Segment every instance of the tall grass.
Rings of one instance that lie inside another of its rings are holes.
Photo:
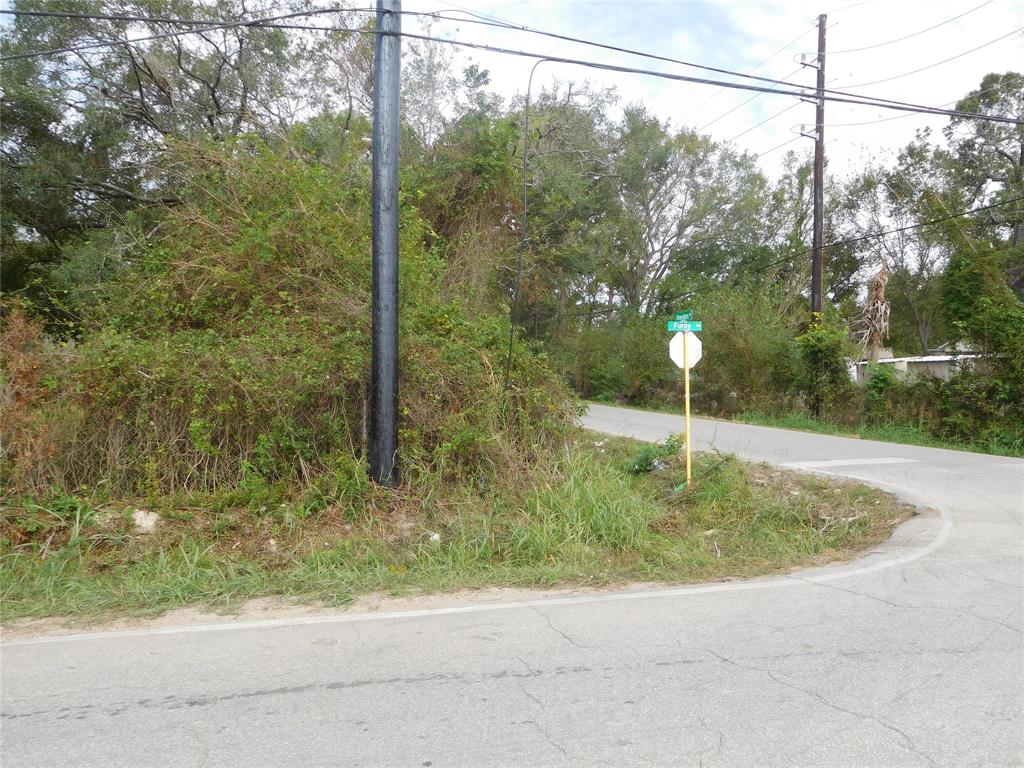
[[[277,523],[242,508],[236,512],[236,528],[220,529],[201,516],[165,514],[159,531],[148,538],[125,532],[125,515],[97,514],[78,501],[79,512],[47,516],[37,507],[6,511],[5,531],[20,531],[44,519],[48,527],[20,545],[4,538],[0,587],[4,617],[157,612],[186,605],[231,606],[251,596],[278,596],[340,604],[361,593],[442,590],[490,585],[545,585],[561,582],[596,584],[632,579],[684,582],[764,573],[877,541],[904,512],[889,496],[853,485],[825,486],[822,480],[781,474],[725,456],[697,454],[693,487],[682,493],[673,492],[682,471],[674,444],[659,450],[659,469],[637,475],[634,470],[647,447],[619,439],[592,448],[589,443],[552,456],[548,465],[515,485],[438,496],[426,507],[409,508],[406,522],[394,519],[402,499],[392,499],[391,520],[366,510],[357,516],[329,508],[309,515],[302,524],[288,524],[294,513],[283,509]],[[275,552],[251,543],[269,533],[277,535]]]

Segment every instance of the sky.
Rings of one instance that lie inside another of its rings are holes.
[[[403,11],[438,11],[454,16],[462,9],[537,29],[648,52],[705,65],[805,84],[813,89],[815,69],[799,64],[803,53],[813,63],[817,42],[817,15],[827,14],[826,87],[931,106],[950,106],[977,86],[986,73],[1024,70],[1024,0],[970,0],[921,2],[902,0],[821,0],[817,3],[671,0],[462,0],[454,4],[439,0],[404,0]],[[623,104],[639,102],[675,127],[690,126],[758,155],[766,172],[775,176],[787,151],[812,152],[813,141],[798,137],[801,124],[813,131],[814,106],[790,96],[764,95],[751,99],[752,93],[547,62],[538,67],[533,88],[572,81],[615,87]],[[916,131],[929,126],[938,140],[948,119],[831,102],[826,104],[826,151],[829,173],[848,176],[873,158],[883,162],[913,139]],[[431,34],[546,54],[726,80],[735,78],[511,30],[448,21],[434,23]],[[492,86],[507,97],[524,92],[533,60],[474,50],[458,54],[490,71]],[[405,31],[420,31],[416,17],[404,16]]]
[[[528,27],[656,54],[704,65],[814,86],[815,68],[799,64],[803,55],[813,63],[817,40],[817,15],[827,15],[826,87],[931,106],[952,107],[990,72],[1024,71],[1024,0],[820,0],[816,4],[801,0],[456,0],[403,0],[402,10],[459,16],[464,11]],[[533,90],[571,81],[616,88],[620,107],[638,102],[676,128],[687,126],[759,156],[762,167],[771,177],[778,174],[787,151],[811,154],[814,142],[798,133],[813,131],[814,105],[790,96],[751,93],[545,61],[537,69]],[[939,142],[948,118],[827,102],[825,119],[826,153],[829,173],[846,177],[873,160],[884,162],[913,139],[917,130],[930,127]],[[513,30],[438,19],[428,30],[433,35],[520,50],[742,83],[751,81]],[[474,62],[490,72],[492,87],[508,99],[525,92],[533,59],[458,48],[458,66]],[[403,30],[424,33],[424,20],[414,15],[404,15]],[[349,0],[350,5],[373,6],[371,0]],[[9,8],[9,0],[0,0],[0,7]]]

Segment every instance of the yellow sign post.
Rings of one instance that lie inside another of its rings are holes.
[[[685,450],[686,481],[678,490],[689,485],[692,478],[691,467],[692,437],[690,407],[690,369],[702,358],[702,345],[700,339],[694,332],[703,330],[702,323],[698,321],[692,321],[692,313],[682,313],[688,316],[684,320],[681,315],[677,315],[677,320],[668,322],[668,329],[676,332],[670,341],[669,346],[670,357],[677,366],[683,369],[684,375]]]
[[[691,481],[691,430],[690,407],[690,381],[689,344],[684,342],[683,346],[684,358],[684,398],[685,404],[684,408],[685,412],[685,460],[686,482],[688,488]]]

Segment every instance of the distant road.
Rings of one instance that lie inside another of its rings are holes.
[[[217,625],[8,642],[2,646],[3,767],[42,766],[684,766],[760,767],[1024,766],[1024,644],[1022,640],[1024,461],[697,419],[696,443],[753,459],[863,479],[940,510],[911,519],[887,544],[854,563],[758,581],[587,595],[394,614],[355,614],[252,624]],[[678,417],[593,405],[584,423],[593,429],[655,441],[683,428]]]

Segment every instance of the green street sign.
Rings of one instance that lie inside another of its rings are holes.
[[[702,321],[668,321],[667,325],[667,329],[672,332],[685,332],[689,331],[696,332],[701,332],[703,329],[703,325]]]
[[[693,316],[692,310],[685,311],[676,313],[674,317],[675,321],[686,322],[691,321]]]

